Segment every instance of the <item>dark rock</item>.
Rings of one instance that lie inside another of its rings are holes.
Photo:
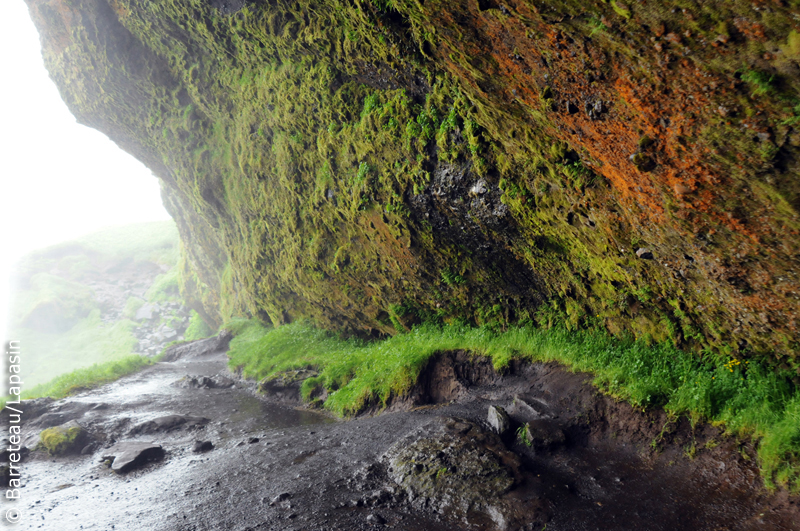
[[[649,155],[640,152],[631,156],[630,159],[633,163],[635,167],[641,171],[646,172],[652,171],[656,166],[656,164]]]
[[[287,492],[283,492],[275,496],[271,499],[269,504],[270,506],[274,506],[291,498],[291,494]]]
[[[518,482],[520,463],[519,458],[507,449],[497,435],[483,430],[477,425],[467,420],[452,418],[436,418],[394,445],[383,457],[388,463],[388,471],[390,478],[403,488],[414,505],[432,508],[439,513],[455,515],[470,525],[489,519],[503,529],[513,518],[514,505],[501,499]]]
[[[193,446],[192,451],[196,453],[200,453],[207,452],[213,449],[215,447],[211,441],[196,441]]]
[[[640,248],[635,251],[635,252],[638,258],[652,260],[654,257],[652,253],[649,249],[644,248]]]
[[[566,438],[564,432],[556,422],[546,419],[542,419],[529,422],[524,425],[523,430],[524,443],[539,449],[550,448],[564,444]]]
[[[226,330],[222,330],[217,336],[172,346],[167,349],[161,361],[171,362],[181,358],[189,358],[223,350],[227,350],[232,334]]]
[[[102,460],[112,460],[111,469],[122,474],[146,464],[147,462],[161,459],[164,455],[164,451],[160,444],[137,442],[123,442],[115,445],[103,454]]]
[[[605,111],[605,106],[601,100],[588,100],[584,102],[584,110],[591,120],[598,120]]]
[[[85,445],[79,454],[84,455],[88,455],[94,452],[97,447],[98,446],[96,442],[95,442]]]
[[[279,398],[299,399],[299,389],[305,379],[315,377],[319,374],[316,371],[305,369],[287,371],[271,376],[260,381],[258,385],[258,391],[266,395],[274,395]]]
[[[376,525],[384,525],[386,521],[385,520],[385,519],[378,514],[374,513],[367,515],[366,521],[371,524]]]
[[[173,383],[171,386],[188,389],[209,389],[214,387],[214,383],[211,378],[204,376],[186,376],[181,379]]]
[[[213,384],[213,388],[224,389],[233,387],[235,384],[234,380],[224,376],[216,375],[211,380]]]
[[[257,443],[261,440],[257,437],[252,437],[248,439],[248,443],[251,444]]]
[[[516,395],[513,400],[508,412],[510,416],[519,422],[523,423],[534,419],[547,418],[550,416],[547,412],[547,406],[545,402],[537,398],[528,396]]]
[[[48,412],[50,406],[54,401],[51,397],[44,397],[28,400],[22,400],[20,405],[9,404],[10,406],[22,411],[26,423],[30,422],[35,419]]]
[[[52,455],[64,455],[78,453],[85,445],[89,437],[88,432],[74,420],[72,420],[61,425],[43,430],[39,435],[40,439],[40,445],[45,448]]]
[[[488,410],[488,418],[487,420],[490,426],[498,435],[502,436],[510,429],[511,425],[510,417],[502,407],[491,405]]]
[[[234,386],[235,382],[229,378],[223,376],[217,375],[213,377],[201,376],[186,376],[171,385],[177,387],[191,389],[208,389],[229,388]]]
[[[129,435],[150,434],[160,432],[168,432],[180,428],[194,428],[205,425],[209,419],[202,417],[194,417],[179,415],[168,415],[145,422],[135,426],[130,430]]]

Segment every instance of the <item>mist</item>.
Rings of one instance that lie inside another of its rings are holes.
[[[119,148],[103,134],[79,124],[67,109],[43,65],[39,38],[23,2],[6,2],[0,16],[0,63],[5,81],[0,87],[3,122],[0,156],[3,165],[0,185],[3,258],[0,262],[0,337],[7,338],[7,323],[15,317],[8,315],[10,267],[24,255],[34,250],[79,237],[105,227],[170,219],[161,202],[158,181],[145,166]]]

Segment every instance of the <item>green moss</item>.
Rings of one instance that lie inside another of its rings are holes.
[[[610,3],[615,13],[617,14],[625,19],[631,19],[631,12],[622,2],[618,2],[615,0],[611,0]]]
[[[76,445],[80,444],[83,431],[79,426],[72,426],[68,428],[62,427],[54,427],[43,430],[40,435],[40,443],[52,456],[64,455],[79,450]]]
[[[191,341],[208,337],[214,335],[214,331],[202,319],[196,311],[192,310],[189,324],[184,334],[185,341]]]
[[[166,273],[157,276],[145,295],[146,299],[151,302],[160,302],[178,298],[179,286],[180,278],[178,268],[173,268]]]

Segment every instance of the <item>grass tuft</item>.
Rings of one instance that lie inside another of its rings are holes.
[[[314,368],[320,376],[303,384],[303,396],[308,397],[320,385],[330,393],[324,407],[341,416],[353,415],[372,405],[384,406],[394,397],[401,396],[409,391],[432,356],[441,351],[465,350],[491,358],[496,369],[503,370],[513,358],[537,362],[557,362],[574,371],[593,372],[595,385],[604,392],[641,408],[662,407],[672,416],[687,415],[721,425],[729,434],[756,439],[764,482],[770,489],[778,485],[800,492],[800,393],[792,381],[792,372],[773,372],[755,361],[742,362],[736,358],[709,355],[701,357],[681,351],[668,342],[649,344],[642,340],[619,339],[602,332],[516,327],[503,332],[457,324],[440,326],[425,324],[385,340],[373,342],[340,338],[300,321],[271,330],[254,321],[238,320],[227,326],[235,335],[229,352],[231,369],[240,369],[245,377],[261,379],[291,369]]]

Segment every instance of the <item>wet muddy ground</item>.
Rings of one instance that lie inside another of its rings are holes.
[[[781,493],[770,496],[761,488],[751,449],[723,437],[710,427],[691,428],[688,422],[669,423],[661,413],[643,414],[595,393],[584,375],[571,374],[551,365],[517,366],[511,375],[498,376],[485,361],[471,361],[463,352],[443,355],[427,370],[414,394],[382,414],[345,421],[254,395],[254,386],[226,373],[224,352],[219,351],[154,366],[102,388],[53,403],[23,418],[28,434],[74,419],[95,437],[79,456],[51,457],[37,449],[24,461],[22,499],[14,505],[22,515],[16,529],[75,530],[360,530],[384,528],[406,530],[512,529],[583,530],[800,530],[800,502]],[[537,421],[564,435],[553,444],[526,446],[511,431],[505,435],[505,446],[519,456],[514,487],[501,495],[503,507],[512,507],[513,518],[497,517],[495,509],[455,511],[445,498],[413,499],[393,481],[385,454],[421,429],[455,417],[487,431],[486,415],[489,405],[504,406],[514,421]],[[162,445],[165,455],[126,474],[114,473],[102,458],[120,441],[145,441]],[[232,388],[204,388],[210,380],[184,380],[186,375],[212,378],[222,386],[235,382]],[[194,452],[196,441],[211,441],[213,450]],[[172,414],[171,422],[152,422]],[[12,504],[4,500],[3,514]]]

